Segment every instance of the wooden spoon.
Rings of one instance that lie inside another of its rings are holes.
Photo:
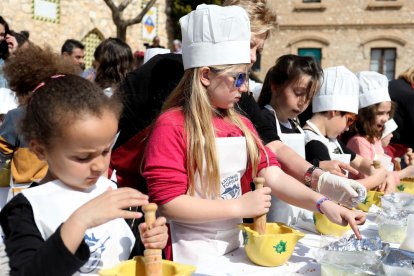
[[[162,276],[162,249],[144,249],[145,275],[147,276]],[[155,214],[158,206],[154,203],[149,204],[142,207],[142,211],[144,212],[145,219],[148,229],[151,229],[153,224],[157,218]]]
[[[265,234],[266,232],[266,214],[264,214],[260,216],[254,218],[253,229],[261,235]],[[253,179],[253,181],[255,185],[255,189],[259,189],[263,188],[265,180],[263,177],[257,177]]]

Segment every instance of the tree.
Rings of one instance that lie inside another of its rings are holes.
[[[181,36],[181,31],[179,23],[179,19],[193,10],[200,4],[204,3],[207,4],[212,4],[221,5],[223,1],[221,0],[172,0],[171,18],[173,22],[173,26],[174,38],[180,38]]]
[[[103,0],[110,9],[112,13],[112,18],[117,30],[117,38],[122,39],[124,42],[126,39],[126,32],[128,27],[132,25],[137,24],[141,22],[144,16],[154,4],[155,4],[156,0],[150,0],[139,14],[135,18],[129,19],[124,19],[123,12],[132,1],[133,0],[123,0],[117,7],[112,0]]]

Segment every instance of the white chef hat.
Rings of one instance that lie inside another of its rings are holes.
[[[337,67],[330,67],[323,70],[323,82],[320,89],[313,98],[312,103],[312,109],[313,113],[334,110],[355,113],[353,114],[358,114],[358,98],[359,94],[358,87],[358,80],[354,74],[344,66],[339,66]]]
[[[234,64],[245,64],[250,63],[250,24],[248,16],[245,10],[237,6],[229,6],[223,7],[215,5],[200,4],[196,9],[180,19],[181,30],[182,34],[182,52],[184,69],[207,66]]]
[[[388,101],[391,101],[388,90],[388,80],[386,76],[376,72],[372,71],[360,71],[356,75],[359,81],[359,88],[360,92],[359,101],[359,108],[363,108],[375,104]]]
[[[143,65],[144,64],[148,61],[153,57],[156,55],[161,54],[171,53],[169,49],[161,48],[147,48],[144,55]]]
[[[381,139],[385,138],[387,136],[396,130],[398,127],[396,123],[393,119],[389,119],[384,125],[384,128]]]

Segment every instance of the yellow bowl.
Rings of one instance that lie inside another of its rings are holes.
[[[346,226],[342,226],[334,223],[329,220],[325,215],[315,211],[314,216],[314,221],[316,230],[321,234],[328,235],[330,235],[340,237],[347,231],[351,229],[352,228],[348,225]]]
[[[283,265],[291,256],[298,240],[305,236],[304,234],[281,223],[266,223],[266,234],[262,235],[252,229],[254,224],[245,224],[240,224],[239,226],[243,233],[245,250],[248,257],[252,262],[258,265],[271,267]]]
[[[100,271],[99,274],[101,276],[138,276],[145,275],[145,271],[144,258],[141,256],[135,256],[133,260],[124,261],[114,267],[110,269],[105,269]],[[166,260],[162,260],[162,272],[163,276],[187,276],[191,275],[196,269],[196,267],[191,265],[185,265]]]
[[[400,192],[404,192],[406,193],[413,194],[414,196],[414,179],[402,179],[400,183],[401,184],[397,186],[397,190]]]
[[[367,196],[363,203],[358,204],[357,208],[365,212],[367,212],[371,206],[372,205],[374,204],[380,207],[381,207],[381,196],[385,195],[384,194],[383,192],[376,191],[372,191],[372,190],[367,192]]]

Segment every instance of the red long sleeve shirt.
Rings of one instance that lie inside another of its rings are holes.
[[[148,187],[148,192],[151,201],[161,205],[167,203],[177,197],[187,193],[188,187],[188,182],[186,166],[186,139],[184,127],[184,115],[181,110],[173,109],[162,114],[155,123],[153,130],[148,142],[145,154],[145,166],[143,175],[146,179]],[[216,137],[238,137],[243,136],[242,131],[236,126],[220,117],[213,117],[213,123],[216,133]],[[280,167],[275,155],[266,147],[260,149],[261,160],[258,167],[258,171],[269,166],[275,165]],[[250,166],[249,165],[241,180],[243,193],[250,191],[250,183],[252,179]],[[244,124],[257,135],[257,133],[252,124],[247,118],[242,117]]]

